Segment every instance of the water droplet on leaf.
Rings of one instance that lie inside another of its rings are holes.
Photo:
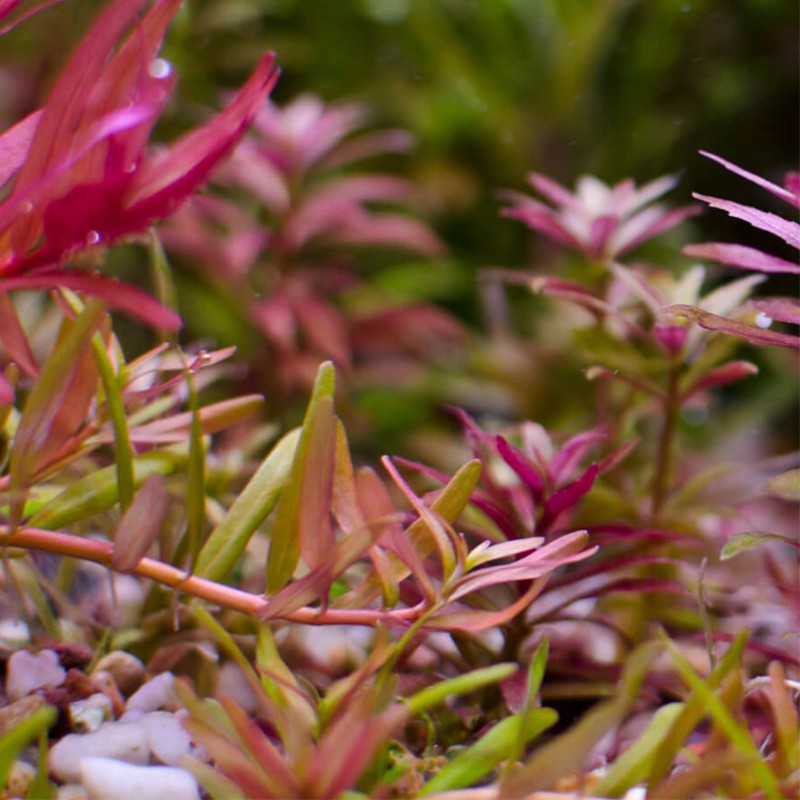
[[[151,63],[148,70],[150,76],[156,79],[165,79],[172,73],[172,65],[166,60],[162,58],[156,58]]]
[[[94,230],[90,230],[86,235],[85,241],[88,246],[99,244],[101,240],[101,236],[98,232]]]
[[[755,319],[755,325],[762,329],[767,329],[772,325],[773,320],[770,316],[763,312],[759,312]]]

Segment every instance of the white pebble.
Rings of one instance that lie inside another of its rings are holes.
[[[24,645],[30,641],[30,632],[27,624],[21,620],[11,619],[0,620],[0,641],[9,646],[17,646]]]
[[[96,800],[176,800],[199,800],[200,796],[195,778],[185,769],[161,766],[137,766],[106,758],[90,757],[81,760],[81,779],[91,799]]]
[[[142,683],[145,673],[145,667],[141,660],[124,651],[113,651],[100,658],[92,672],[92,676],[104,671],[111,675],[120,691],[125,696],[131,695]]]
[[[69,705],[69,715],[73,731],[94,732],[105,722],[109,721],[113,717],[111,701],[104,693],[96,693],[85,699],[75,701]]]
[[[71,783],[80,782],[80,764],[87,757],[105,757],[140,765],[148,763],[150,755],[147,732],[143,726],[133,723],[110,722],[102,725],[95,732],[84,734],[70,734],[64,737],[50,749],[48,760],[50,774],[61,782]]]
[[[172,705],[176,699],[174,692],[174,675],[170,672],[164,672],[156,676],[141,686],[128,700],[123,718],[127,718],[130,715],[136,716],[140,714],[158,710],[166,706]]]
[[[47,649],[32,654],[26,650],[20,650],[12,654],[7,663],[6,694],[11,701],[17,700],[40,688],[49,687],[56,687],[62,684],[66,677],[66,672],[60,664],[58,656],[54,651]]]
[[[189,734],[175,714],[164,712],[151,712],[144,715],[136,722],[146,730],[149,747],[153,757],[164,764],[172,766],[178,766],[183,756],[189,754],[192,750],[192,741]]]

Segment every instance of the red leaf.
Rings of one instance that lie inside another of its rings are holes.
[[[563,511],[573,508],[578,502],[591,488],[599,472],[597,463],[590,466],[579,478],[551,495],[546,502],[544,512],[540,521],[543,529],[547,529]]]

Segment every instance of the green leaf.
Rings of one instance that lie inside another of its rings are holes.
[[[114,436],[114,447],[115,467],[117,475],[119,503],[122,511],[126,510],[133,500],[134,485],[133,466],[133,452],[122,394],[122,388],[118,373],[115,369],[108,355],[106,343],[100,334],[94,334],[91,344],[94,359],[105,394],[106,406]]]
[[[501,663],[449,679],[441,681],[420,691],[405,701],[412,715],[417,715],[436,705],[444,702],[450,697],[468,693],[503,680],[513,674],[518,667],[512,663]]]
[[[683,703],[671,703],[657,709],[646,729],[637,739],[635,743],[615,760],[593,790],[594,794],[609,797],[621,797],[629,789],[636,784],[644,781],[649,773],[655,757],[670,731],[670,727],[678,717],[683,709]]]
[[[186,380],[189,394],[188,398],[191,417],[189,436],[189,445],[186,501],[187,519],[186,541],[189,553],[190,572],[193,572],[202,543],[205,529],[205,447],[199,401],[190,370],[186,368]]]
[[[705,706],[705,710],[711,717],[737,750],[743,755],[751,759],[750,768],[753,776],[761,787],[766,797],[782,797],[776,776],[768,764],[763,758],[746,725],[741,724],[714,691],[710,685],[696,674],[686,658],[681,653],[671,640],[664,636],[665,641],[680,676],[699,698]]]
[[[757,532],[745,532],[732,536],[723,547],[720,553],[720,560],[726,560],[759,546],[769,541],[780,541],[794,545],[794,541],[786,537],[776,534]]]
[[[0,738],[0,788],[5,788],[14,762],[18,756],[31,742],[55,723],[57,715],[55,707],[46,705],[39,708]]]
[[[289,478],[280,497],[272,530],[267,567],[267,594],[275,594],[289,582],[299,562],[301,549],[300,537],[301,529],[301,509],[304,492],[304,481],[308,470],[314,467],[309,464],[309,451],[311,443],[316,437],[314,430],[317,424],[326,425],[324,420],[328,412],[318,410],[323,398],[333,398],[335,386],[335,371],[331,362],[325,362],[320,366],[302,427]]]
[[[519,761],[528,740],[525,736],[528,724],[528,717],[537,714],[536,702],[541,687],[545,672],[549,653],[549,644],[548,639],[544,638],[533,656],[528,672],[526,686],[526,695],[523,710],[519,716],[522,721],[518,727],[517,737],[507,749],[507,766],[506,771],[513,769],[514,765]]]
[[[195,574],[210,580],[219,581],[225,577],[244,551],[252,535],[275,507],[288,477],[300,435],[300,429],[294,429],[285,435],[274,447],[208,538],[199,554]]]
[[[687,739],[705,714],[705,705],[697,693],[693,693],[683,704],[681,712],[672,723],[668,732],[654,756],[648,783],[651,787],[655,786],[667,776],[674,759],[683,747]],[[738,668],[741,663],[742,654],[747,640],[747,631],[741,631],[709,675],[707,685],[712,689],[718,688],[731,671]]]
[[[787,501],[796,502],[800,502],[800,469],[794,469],[785,472],[770,479],[767,483],[765,489],[768,494]]]
[[[43,367],[39,377],[27,399],[10,452],[9,467],[11,478],[11,519],[13,528],[20,521],[27,493],[34,473],[42,458],[52,453],[72,431],[63,431],[58,423],[64,409],[69,413],[70,390],[87,353],[91,339],[104,317],[104,307],[94,300],[75,321],[65,320],[63,330],[67,332],[57,343]]]
[[[38,755],[35,776],[26,794],[26,800],[54,800],[57,796],[57,789],[55,785],[48,780],[48,732],[45,726],[40,728],[38,735]]]
[[[431,505],[431,510],[437,513],[448,523],[454,522],[467,504],[480,479],[482,472],[482,465],[479,460],[475,459],[468,462],[459,469],[437,496]],[[420,552],[423,557],[429,555],[435,546],[432,534],[425,519],[419,518],[406,529],[406,535]]]
[[[518,741],[527,743],[557,722],[558,716],[555,710],[547,708],[538,708],[526,713],[507,718],[498,723],[474,744],[460,753],[437,773],[423,788],[418,796],[425,796],[435,792],[470,787],[492,771],[502,761],[509,759],[509,755],[515,748]]]
[[[107,511],[119,501],[116,467],[112,465],[93,472],[74,483],[60,493],[30,518],[28,522],[29,526],[50,530],[56,530]],[[179,467],[181,460],[174,455],[164,452],[153,452],[145,454],[134,461],[134,483],[138,488],[148,476],[155,474],[169,475]]]
[[[149,250],[150,260],[156,291],[156,296],[164,306],[178,312],[178,298],[171,268],[165,252],[155,229],[150,230],[150,246]]]
[[[537,751],[523,767],[508,774],[501,779],[501,796],[517,797],[552,787],[562,776],[579,772],[592,748],[607,732],[622,722],[637,698],[640,688],[657,649],[651,642],[637,648],[628,655],[621,683],[614,698],[596,705],[567,731]]]

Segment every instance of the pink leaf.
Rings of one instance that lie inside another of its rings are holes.
[[[746,170],[719,156],[706,151],[700,150],[700,154],[719,163],[731,172],[735,173],[795,206],[800,207],[796,194],[792,192],[789,188],[783,188],[757,175]]]
[[[568,440],[551,459],[548,465],[548,470],[554,484],[558,485],[568,478],[580,461],[596,443],[603,442],[608,436],[603,430],[595,429],[580,433]]]
[[[721,332],[741,338],[755,344],[772,345],[800,349],[800,341],[799,337],[763,329],[719,316],[690,305],[672,305],[665,310],[677,316],[688,318],[704,329]]]
[[[498,434],[495,438],[497,452],[519,477],[532,491],[537,500],[541,499],[545,489],[544,482],[533,464],[519,449],[508,443],[504,437]]]
[[[85,293],[99,298],[130,315],[144,321],[165,332],[177,331],[183,324],[178,314],[140,290],[121,282],[114,278],[72,270],[46,270],[29,275],[5,278],[0,275],[0,292],[30,289],[55,289],[62,287]]]
[[[685,345],[688,335],[688,328],[678,325],[674,325],[658,323],[653,326],[652,331],[654,337],[658,343],[665,351],[669,356],[675,356],[679,354]]]
[[[39,110],[30,114],[0,136],[0,187],[4,185],[9,179],[20,167],[27,156],[30,145],[43,112]]]
[[[537,549],[530,554],[510,563],[497,566],[477,569],[464,576],[459,582],[456,589],[448,598],[453,602],[471,593],[491,586],[519,581],[533,580],[545,576],[561,566],[588,558],[598,550],[597,546],[585,548],[588,537],[584,530],[564,535]]]
[[[578,479],[556,492],[548,498],[541,521],[542,526],[546,529],[563,511],[573,508],[578,502],[591,488],[598,474],[598,464],[592,464]]]
[[[751,301],[751,304],[760,311],[768,315],[771,319],[791,324],[800,325],[800,302],[794,298],[784,297],[779,297],[775,298],[764,298]]]
[[[39,372],[38,364],[32,352],[26,335],[20,323],[16,310],[7,293],[0,291],[0,341],[11,359],[18,364],[21,369],[31,377],[36,377]]]
[[[169,510],[169,495],[163,475],[151,474],[145,480],[128,508],[123,515],[115,533],[111,562],[113,568],[121,572],[132,571],[158,537]]]
[[[688,389],[683,395],[684,399],[698,392],[711,388],[732,383],[758,373],[758,367],[753,363],[746,361],[731,361],[708,372]]]
[[[755,248],[737,244],[721,243],[717,242],[686,246],[682,252],[687,256],[711,260],[738,268],[755,270],[766,273],[783,273],[800,275],[800,265],[763,252]]]
[[[693,196],[707,203],[712,207],[725,211],[730,216],[744,221],[757,228],[777,236],[796,248],[800,248],[800,225],[792,221],[787,220],[773,213],[764,211],[728,200],[702,195],[695,193]]]
[[[0,29],[0,36],[4,35],[32,16],[62,1],[63,0],[43,0],[39,4],[27,10],[15,19],[9,22]],[[24,0],[0,0],[0,19],[4,18],[14,11]]]

